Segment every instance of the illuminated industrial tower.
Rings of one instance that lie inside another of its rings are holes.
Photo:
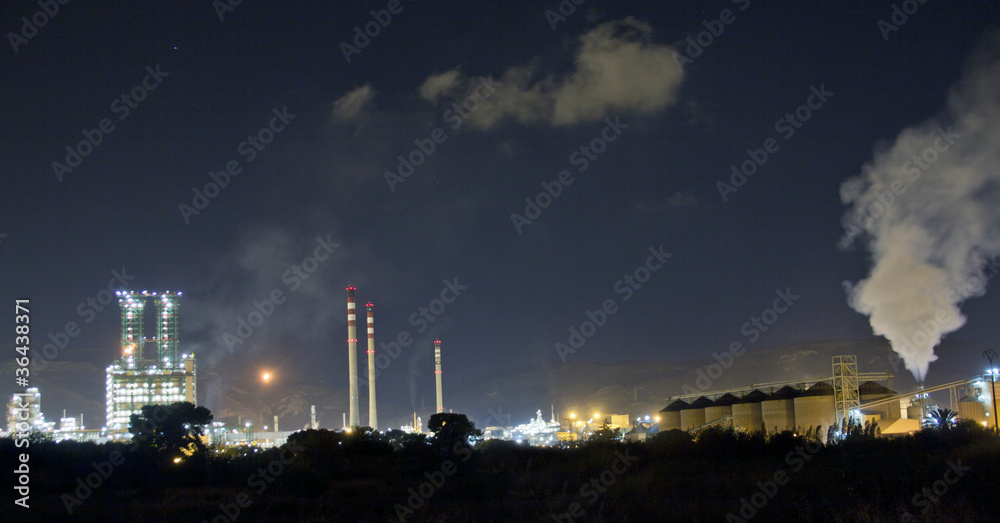
[[[157,331],[157,361],[168,367],[177,362],[178,332],[178,294],[162,293],[156,301]]]
[[[178,303],[181,293],[119,291],[117,293],[122,316],[121,357],[107,368],[106,389],[106,428],[111,431],[112,436],[124,434],[127,430],[130,416],[139,412],[144,405],[167,404],[186,401],[196,404],[196,372],[194,356],[185,354],[178,357]],[[157,328],[155,338],[148,339],[143,336],[143,315],[147,299],[155,300]],[[156,350],[151,352],[144,349],[146,343],[155,344]]]
[[[375,377],[376,377],[375,366],[375,349],[373,319],[373,303],[367,303],[366,307],[367,311],[368,363],[369,399],[369,425],[373,430],[378,430],[376,400]]]
[[[145,298],[135,292],[116,292],[119,297],[119,301],[122,317],[121,347],[122,351],[122,362],[126,368],[135,369],[143,363],[143,314]]]
[[[436,386],[437,408],[437,413],[443,413],[444,411],[443,403],[442,384],[441,355],[440,340],[434,340],[435,348],[435,366]]]
[[[351,286],[346,289],[348,294],[347,310],[348,314],[349,386],[349,427],[360,426],[359,413],[357,354],[356,323],[355,287]]]

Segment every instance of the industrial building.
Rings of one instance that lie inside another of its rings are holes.
[[[10,435],[21,431],[16,428],[19,423],[28,427],[27,431],[51,432],[55,426],[55,422],[46,422],[41,409],[41,395],[37,387],[26,388],[24,393],[15,393],[7,405],[7,431]]]
[[[711,426],[721,425],[749,431],[761,431],[770,434],[787,430],[800,433],[812,432],[825,441],[829,427],[841,428],[850,418],[859,423],[877,422],[882,435],[903,434],[918,430],[927,406],[923,404],[929,392],[947,389],[951,391],[951,410],[958,412],[960,418],[986,424],[990,417],[984,403],[988,398],[988,379],[976,377],[918,390],[914,393],[898,395],[892,389],[892,375],[888,373],[858,373],[856,355],[842,355],[832,357],[833,376],[827,378],[773,382],[668,398],[668,405],[659,412],[660,432],[675,429],[695,432]]]
[[[121,357],[108,367],[106,373],[106,426],[112,438],[123,435],[128,429],[129,419],[132,414],[138,414],[144,405],[167,404],[178,402],[189,402],[196,405],[196,368],[193,354],[178,354],[178,309],[181,293],[157,293],[118,291],[122,320],[121,343]],[[151,300],[155,308],[156,336],[150,339],[143,336],[144,319],[146,304]],[[153,350],[148,350],[147,345],[153,345]]]
[[[857,373],[856,356],[834,356],[833,361],[833,375],[828,378],[809,380],[794,380],[751,385],[736,388],[675,397],[660,413],[660,432],[675,429],[694,431],[718,424],[729,425],[742,430],[776,433],[788,430],[801,433],[812,432],[825,439],[827,430],[832,426],[838,427],[852,415],[860,418],[863,411],[867,419],[891,421],[901,418],[899,401],[883,403],[870,409],[860,410],[863,405],[896,396],[890,387],[892,375],[887,373]]]

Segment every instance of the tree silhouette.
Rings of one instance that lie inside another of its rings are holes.
[[[139,414],[130,415],[129,432],[133,434],[133,439],[138,445],[151,447],[165,453],[174,453],[185,449],[188,454],[205,451],[205,446],[201,439],[204,434],[204,427],[212,422],[213,416],[207,408],[193,405],[189,402],[180,402],[167,405],[146,405],[142,407]]]
[[[590,436],[589,440],[597,442],[605,442],[616,441],[620,439],[620,435],[618,431],[610,427],[606,420],[602,425],[602,427],[596,431]]]
[[[482,439],[482,431],[476,428],[474,424],[464,414],[448,413],[438,413],[431,416],[428,422],[428,428],[435,433],[434,441],[439,448],[453,450],[457,446],[468,446],[473,445]]]

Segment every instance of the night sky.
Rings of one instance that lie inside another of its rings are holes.
[[[118,306],[87,305],[122,271],[131,290],[181,291],[181,351],[196,353],[200,367],[250,361],[286,379],[346,389],[346,286],[356,285],[359,305],[374,301],[376,340],[387,344],[403,332],[414,340],[380,375],[379,399],[407,408],[424,396],[433,403],[432,339],[442,339],[446,389],[517,369],[573,363],[700,359],[742,340],[751,348],[875,337],[867,317],[851,308],[845,286],[869,276],[874,252],[863,239],[845,249],[843,183],[862,174],[906,131],[944,118],[979,56],[995,51],[1000,14],[995,1],[898,3],[895,23],[893,2],[584,2],[562,18],[557,2],[241,2],[202,2],[70,2],[21,39],[22,19],[42,10],[37,1],[4,2],[0,144],[3,184],[0,223],[0,297],[30,297],[35,352],[73,321],[81,328],[55,359],[91,362],[101,370],[119,356]],[[1000,347],[998,293],[989,290],[959,305],[968,321],[950,337]],[[557,347],[609,300],[614,313],[562,362]],[[742,326],[774,304],[779,290],[799,296],[759,338]],[[245,340],[236,327],[276,292],[282,301]],[[756,156],[752,175],[732,191],[719,189],[737,167]],[[988,257],[1000,252],[995,233],[975,247]],[[995,183],[998,164],[979,163]],[[989,231],[998,227],[993,214],[978,222]],[[61,398],[46,397],[45,409],[59,409]],[[923,181],[943,175],[930,168]]]

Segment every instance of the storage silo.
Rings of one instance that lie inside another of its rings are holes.
[[[965,396],[958,402],[958,418],[965,419],[981,424],[987,422],[986,409],[982,401],[976,398]]]
[[[820,439],[825,442],[827,431],[836,421],[834,398],[834,388],[828,383],[820,381],[811,386],[800,396],[793,399],[795,421],[798,433],[802,435],[808,433],[811,428],[814,432],[819,425]]]
[[[659,431],[663,432],[676,429],[681,429],[681,423],[680,410],[688,407],[689,404],[679,399],[671,403],[659,412],[660,419],[659,426]]]
[[[761,402],[767,398],[766,394],[758,390],[753,390],[742,397],[732,405],[733,419],[734,427],[753,432],[761,430],[763,421],[761,407]]]
[[[895,392],[876,382],[872,381],[867,381],[859,385],[859,397],[861,406],[869,402],[876,401],[894,396]],[[901,411],[899,401],[895,401],[864,410],[866,413],[879,414],[882,420],[898,419],[901,418]]]
[[[711,406],[705,408],[705,417],[706,423],[718,420],[728,416],[730,418],[733,414],[732,405],[740,399],[731,394],[727,393],[715,400]]]
[[[794,430],[796,426],[795,419],[794,398],[801,395],[801,391],[793,388],[789,386],[785,386],[769,395],[767,399],[761,402],[761,410],[763,422],[767,432],[775,431],[780,432],[786,430]]]
[[[705,424],[705,408],[711,406],[712,402],[703,396],[695,400],[686,408],[680,410],[680,424],[682,430],[689,430],[693,428],[699,427]]]

